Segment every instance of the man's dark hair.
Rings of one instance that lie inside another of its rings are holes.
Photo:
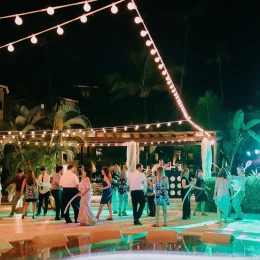
[[[67,166],[67,170],[69,170],[75,167],[73,166],[75,165],[71,165],[71,164]]]
[[[23,169],[19,168],[17,169],[17,173],[22,173],[23,171]]]
[[[40,171],[45,171],[46,170],[44,166],[40,168]]]
[[[56,173],[60,172],[63,168],[63,166],[57,166],[56,169]]]
[[[142,166],[142,164],[138,163],[140,164],[136,164],[136,169],[143,167]]]

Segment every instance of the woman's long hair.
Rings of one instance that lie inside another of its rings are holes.
[[[201,169],[197,169],[199,170],[196,170],[195,177],[197,178],[198,177],[198,173],[203,171]]]
[[[180,177],[182,178],[188,171],[189,173],[189,169],[188,168],[184,168],[181,173]]]
[[[106,177],[108,178],[110,182],[112,181],[112,177],[108,167],[104,166],[103,168],[102,166],[102,169],[105,173]]]
[[[28,185],[32,185],[34,182],[35,176],[33,171],[31,170],[29,170],[26,178],[26,182]]]
[[[162,167],[158,167],[157,170],[158,177],[159,176],[162,178],[166,177],[165,176],[165,172],[163,168]]]
[[[227,173],[225,169],[224,168],[220,168],[219,170],[218,177],[221,178],[221,177],[225,179],[227,178]]]
[[[86,172],[86,178],[87,176],[90,180],[91,179],[93,171],[89,168],[88,167],[84,167],[84,171]]]

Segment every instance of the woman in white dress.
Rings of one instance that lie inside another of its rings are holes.
[[[216,178],[214,194],[214,199],[217,206],[217,215],[218,219],[217,223],[221,223],[222,221],[221,216],[221,212],[225,213],[224,214],[224,222],[226,223],[229,211],[230,203],[230,199],[232,195],[231,183],[230,182],[227,178],[227,173],[225,169],[221,168],[219,171],[218,177]]]
[[[79,190],[81,198],[79,213],[77,221],[83,225],[91,226],[96,224],[98,220],[95,216],[92,210],[91,205],[92,190],[91,186],[90,179],[92,172],[91,170],[87,168],[83,168],[82,173],[82,180],[79,185]]]

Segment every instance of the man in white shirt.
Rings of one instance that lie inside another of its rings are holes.
[[[142,225],[142,224],[139,220],[142,215],[144,207],[145,207],[145,193],[147,189],[147,182],[145,174],[142,171],[143,167],[141,163],[136,165],[136,170],[133,172],[129,174],[127,184],[130,187],[132,202],[133,211],[134,225]],[[139,203],[139,207],[138,209],[138,205]]]
[[[46,216],[48,208],[49,199],[50,193],[50,175],[46,173],[46,171],[45,167],[41,167],[40,171],[41,173],[39,177],[38,176],[39,190],[39,201],[38,205],[37,214],[35,215],[39,216],[41,212],[42,205],[44,199],[44,216]]]
[[[155,176],[156,174],[157,170],[159,167],[163,167],[161,168],[165,169],[164,162],[163,160],[159,160],[158,164],[155,164],[152,169],[152,172]]]
[[[74,172],[74,166],[72,165],[68,165],[66,173],[62,175],[60,181],[59,185],[63,188],[62,199],[62,207],[61,207],[63,212],[70,201],[74,196],[78,194],[78,192],[79,180],[77,176]],[[75,223],[79,223],[77,221],[79,210],[79,201],[76,197],[76,199],[72,200],[71,204],[73,208],[74,212],[74,219]],[[64,214],[64,218],[65,216],[66,223],[72,223],[72,220],[70,219],[69,212],[69,206],[67,210]]]
[[[234,191],[234,197],[232,200],[232,205],[236,213],[236,218],[235,216],[234,220],[242,220],[243,218],[243,214],[241,210],[241,203],[243,199],[245,196],[245,184],[246,182],[245,171],[243,167],[237,167],[237,170],[238,176],[230,175],[227,177],[234,183],[233,187]]]

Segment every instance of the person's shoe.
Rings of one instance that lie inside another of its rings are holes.
[[[74,221],[74,223],[80,223],[78,221]]]
[[[113,214],[117,214],[118,212],[119,211],[114,211]]]
[[[33,214],[32,219],[36,219],[36,218]]]
[[[236,217],[238,218],[234,218],[234,220],[244,220],[242,218]]]
[[[142,224],[139,220],[135,220],[137,221],[134,221],[134,225],[142,225]]]
[[[9,217],[13,217],[15,215],[12,213],[10,213]]]
[[[202,214],[203,216],[207,216],[207,214],[203,212]]]
[[[40,213],[37,213],[36,216],[40,216]]]
[[[61,220],[61,218],[57,218],[56,216],[55,220],[58,220],[56,221]]]
[[[70,219],[66,220],[66,223],[72,223],[72,221],[73,220]]]
[[[123,215],[121,216],[127,216],[129,215],[125,212],[121,214]]]
[[[118,216],[122,216],[122,214],[120,213],[118,213]]]
[[[183,220],[187,220],[190,219],[186,217],[182,217]]]
[[[21,219],[24,219],[24,215],[22,215]]]
[[[26,216],[27,216],[27,212],[23,215]]]
[[[44,213],[44,216],[48,215],[46,214],[48,213]]]
[[[110,217],[105,220],[111,220],[112,221],[114,219]]]

